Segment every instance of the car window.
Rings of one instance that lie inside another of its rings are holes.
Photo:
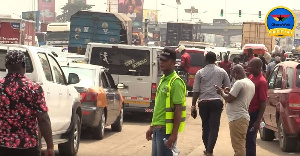
[[[76,73],[79,77],[80,81],[80,85],[81,84],[87,87],[93,86],[95,85],[95,81],[96,75],[95,77],[96,70],[94,69],[90,69],[75,67],[69,67],[65,66],[61,68],[63,69],[65,75],[67,76],[71,73]]]
[[[38,53],[39,58],[42,65],[43,70],[46,78],[48,81],[53,81],[53,78],[49,62],[45,53]]]
[[[107,79],[111,88],[116,88],[116,85],[113,78],[112,77],[110,73],[106,72],[105,73],[107,77]]]
[[[283,74],[283,67],[280,66],[278,69],[278,70],[275,83],[275,88],[282,88],[282,84]]]
[[[28,53],[29,52],[24,52],[25,56],[26,69],[26,73],[32,73],[33,71],[33,67],[31,59]],[[6,62],[5,59],[7,52],[7,50],[0,50],[0,71],[4,71],[4,72],[6,71],[5,62]]]
[[[287,80],[286,84],[286,88],[290,89],[291,88],[293,87],[294,71],[294,69],[290,67],[289,66],[286,70],[286,80]]]
[[[104,73],[102,73],[100,77],[101,77],[102,87],[105,88],[109,88],[109,84],[107,79]]]
[[[91,59],[90,64],[103,66],[109,70],[111,74],[123,75],[142,76],[149,76],[150,74],[150,51],[148,50],[133,49],[111,48],[98,47],[94,47],[92,50]]]
[[[52,67],[54,75],[55,81],[56,83],[61,84],[66,84],[66,81],[65,83],[63,72],[60,67],[56,61],[53,57],[49,55],[49,57],[48,57]]]
[[[268,85],[269,85],[269,89],[274,89],[275,87],[275,83],[278,70],[278,67],[275,67],[271,75],[270,74]]]

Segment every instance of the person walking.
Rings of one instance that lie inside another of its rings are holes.
[[[191,58],[190,54],[187,53],[184,45],[181,45],[180,47],[179,45],[178,52],[182,53],[181,54],[181,60],[180,67],[180,71],[184,71],[185,75],[184,73],[185,76],[183,80],[186,82],[184,83],[188,83],[189,70],[190,68]]]
[[[178,135],[179,132],[183,132],[185,124],[186,111],[186,86],[183,80],[179,77],[175,71],[176,57],[175,51],[171,49],[165,48],[160,56],[160,67],[164,74],[161,79],[157,91],[155,101],[155,105],[151,125],[146,133],[146,137],[147,141],[152,140],[152,156],[172,156],[173,154],[171,150],[176,144]],[[168,140],[165,145],[163,139],[165,138]]]
[[[224,60],[220,62],[220,67],[223,68],[227,73],[229,77],[230,75],[230,71],[232,64],[232,63],[233,62],[229,61],[229,57],[230,56],[226,55],[224,56]]]
[[[227,72],[223,69],[215,65],[216,60],[216,54],[212,52],[208,52],[205,56],[205,58],[207,65],[196,73],[195,79],[193,87],[193,97],[191,109],[192,114],[195,110],[197,101],[199,99],[198,103],[199,111],[200,116],[202,120],[202,139],[205,146],[204,154],[209,156],[213,154],[213,150],[217,141],[220,123],[220,119],[223,107],[223,103],[220,95],[218,95],[215,89],[214,85],[225,87],[230,87],[230,81]]]
[[[39,156],[40,154],[38,132],[38,126],[47,144],[47,149],[44,156],[54,156],[54,149],[52,137],[51,123],[47,112],[48,110],[45,100],[43,89],[38,84],[34,83],[25,77],[25,56],[23,52],[19,51],[9,51],[6,57],[6,61],[5,65],[8,71],[6,77],[0,80],[0,120],[0,150],[1,156]]]
[[[249,106],[255,92],[255,87],[252,81],[246,77],[246,74],[243,67],[240,65],[235,65],[233,70],[232,75],[236,80],[229,93],[218,86],[216,86],[217,93],[221,95],[227,103],[226,111],[229,123],[230,134],[232,146],[234,150],[236,156],[246,156],[246,149],[245,147],[247,131],[249,124],[250,117],[248,111]]]
[[[268,64],[267,66],[266,79],[269,79],[269,77],[271,73],[277,64],[281,62],[281,60],[280,56],[276,56],[274,61]]]
[[[267,95],[268,89],[268,85],[266,80],[262,73],[262,62],[259,58],[255,58],[251,60],[249,67],[249,71],[251,74],[249,78],[255,85],[255,93],[253,98],[249,106],[249,110],[250,120],[247,134],[246,139],[246,155],[249,156],[256,156],[256,145],[257,133],[260,127],[260,125],[266,106]]]

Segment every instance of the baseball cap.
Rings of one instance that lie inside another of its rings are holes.
[[[178,51],[181,52],[184,50],[185,50],[185,46],[183,45],[181,45],[178,47]]]
[[[8,52],[6,56],[6,64],[11,65],[20,64],[25,62],[25,57],[24,52],[16,50],[12,50],[8,51]]]
[[[176,52],[173,50],[168,48],[164,48],[162,53],[160,55],[160,59],[165,60],[176,60]]]

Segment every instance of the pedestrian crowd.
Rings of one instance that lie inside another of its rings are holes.
[[[206,66],[198,71],[195,76],[193,88],[193,94],[191,110],[191,117],[197,118],[197,107],[202,123],[202,139],[205,147],[203,154],[207,156],[212,156],[218,136],[220,124],[220,120],[224,105],[225,104],[229,125],[231,141],[235,156],[256,156],[256,144],[257,134],[261,124],[266,105],[268,86],[267,80],[271,72],[276,65],[285,59],[283,54],[278,51],[278,46],[271,55],[268,53],[263,56],[256,55],[254,49],[248,49],[246,55],[234,58],[232,62],[228,60],[228,55],[225,55],[224,60],[216,65],[217,57],[214,52],[207,52],[205,55]],[[165,48],[160,56],[160,67],[164,74],[161,79],[157,91],[154,112],[151,124],[146,134],[146,140],[152,140],[152,156],[168,156],[177,155],[179,151],[176,148],[178,133],[183,131],[186,115],[186,101],[185,96],[186,88],[185,83],[177,74],[175,70],[176,58],[176,52],[170,49]],[[188,60],[188,58],[182,49],[182,60]]]

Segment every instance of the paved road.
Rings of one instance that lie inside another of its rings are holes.
[[[87,134],[83,135],[82,138],[79,151],[77,156],[146,156],[151,155],[151,142],[148,142],[145,138],[145,133],[148,128],[150,123],[145,116],[141,115],[125,115],[125,121],[122,132],[117,133],[110,130],[110,127],[107,127],[104,139],[100,141],[94,140]],[[187,119],[186,128],[185,132],[181,133],[179,136],[178,148],[181,150],[181,156],[197,156],[201,155],[204,148],[201,138],[201,121],[198,115],[197,119],[190,118],[190,112],[191,98],[188,98],[187,101]],[[225,111],[223,111],[221,122],[219,137],[215,149],[214,154],[217,156],[233,156],[233,150],[231,146],[227,118]],[[257,156],[281,156],[300,155],[300,152],[296,153],[285,153],[280,151],[278,140],[270,142],[265,142],[258,139],[257,144]],[[56,147],[57,156],[59,156],[58,152]]]

